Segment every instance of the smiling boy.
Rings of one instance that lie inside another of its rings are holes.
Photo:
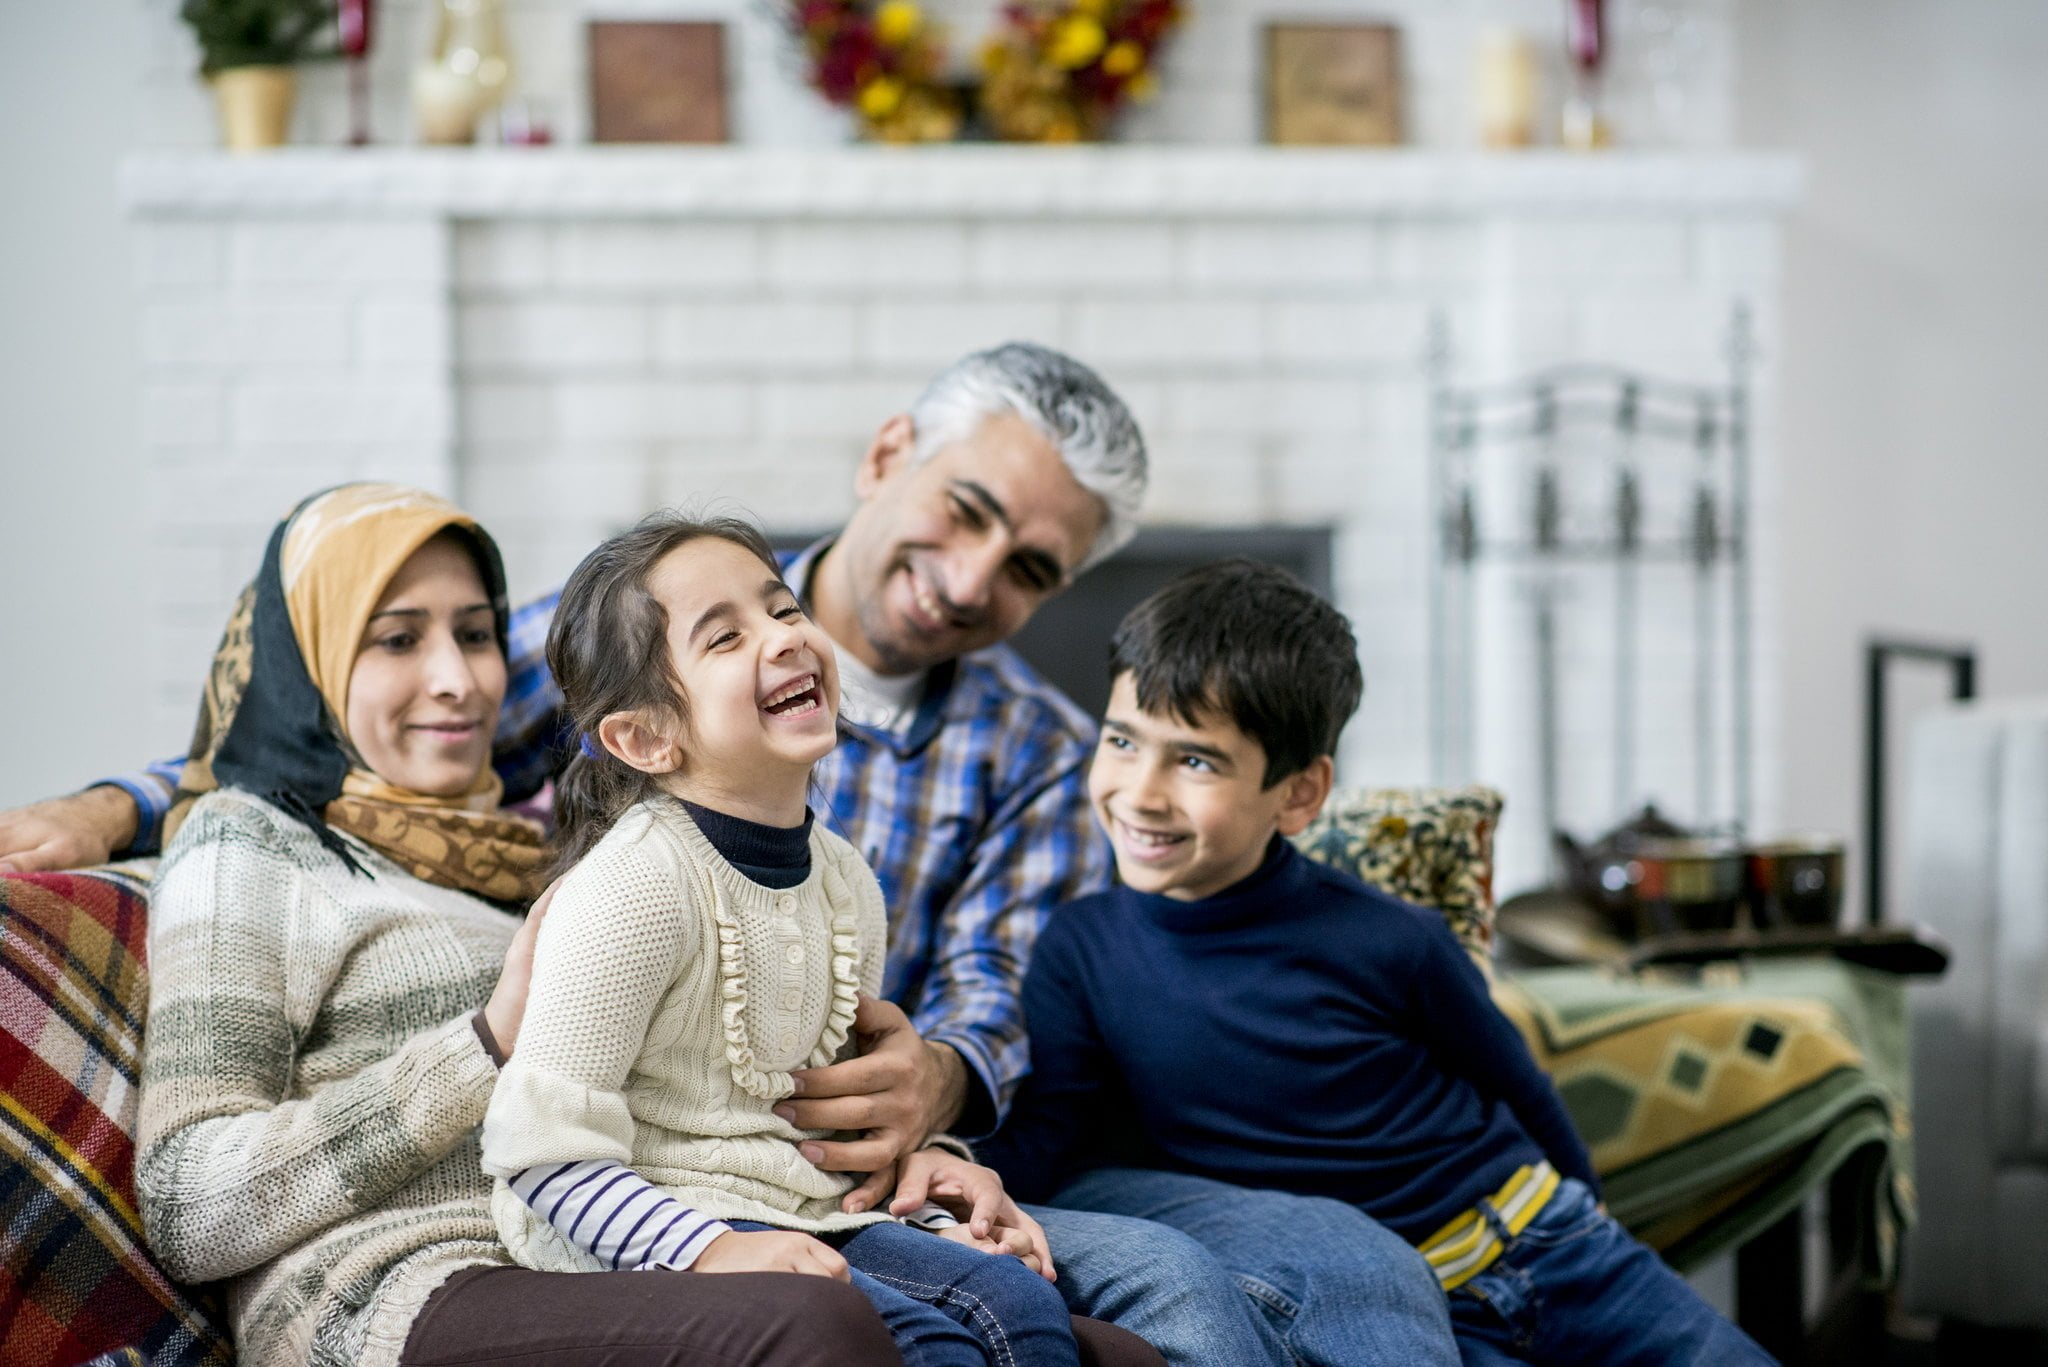
[[[1236,560],[1186,574],[1131,611],[1111,643],[1112,690],[1088,784],[1095,817],[1112,840],[1121,886],[1061,907],[1042,936],[1023,991],[1034,1066],[1006,1127],[981,1150],[1019,1198],[1148,1215],[1192,1233],[1229,1265],[1236,1261],[1230,1203],[1246,1187],[1335,1200],[1361,1209],[1419,1250],[1442,1286],[1465,1363],[1769,1362],[1765,1355],[1600,1209],[1591,1162],[1554,1090],[1439,915],[1406,904],[1300,855],[1288,841],[1315,817],[1332,787],[1335,742],[1363,692],[1355,641],[1344,617],[1280,570]],[[1374,1361],[1377,1327],[1363,1314],[1345,1328],[1358,1361]],[[1306,1224],[1295,1257],[1309,1264],[1332,1256]]]

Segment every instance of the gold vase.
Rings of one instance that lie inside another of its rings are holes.
[[[214,73],[207,80],[213,89],[227,149],[237,154],[280,147],[287,141],[296,90],[296,73],[289,65],[231,67]]]

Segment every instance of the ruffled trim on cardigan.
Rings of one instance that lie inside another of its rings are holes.
[[[829,905],[834,908],[830,926],[832,950],[832,1001],[819,1042],[809,1061],[810,1067],[821,1067],[834,1062],[851,1032],[858,1004],[860,956],[853,894],[834,865],[826,873],[841,886],[828,890]],[[814,847],[813,858],[817,858],[822,851]]]
[[[811,879],[793,889],[770,890],[751,883],[724,859],[678,801],[674,806],[685,822],[699,858],[716,879],[724,875],[745,885],[747,897],[771,898],[781,893],[800,895],[812,879],[830,878],[837,885],[824,888],[830,919],[832,997],[818,1045],[808,1057],[806,1067],[820,1067],[833,1062],[851,1031],[858,1003],[860,956],[853,896],[825,846],[813,834]],[[732,910],[731,894],[739,890],[729,886],[716,892],[710,901],[717,937],[721,1029],[733,1081],[743,1091],[760,1100],[779,1100],[794,1094],[794,1082],[790,1072],[760,1068],[745,1017],[750,987],[746,970],[744,932]]]

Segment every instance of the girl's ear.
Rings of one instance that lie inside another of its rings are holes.
[[[905,466],[915,445],[915,429],[909,414],[897,414],[886,420],[878,430],[870,446],[857,467],[855,492],[858,499],[865,501],[892,475]]]
[[[662,730],[649,724],[648,719],[641,712],[615,712],[603,718],[597,726],[597,740],[614,756],[640,772],[657,776],[673,772],[681,767],[683,756],[681,746]]]
[[[1332,789],[1334,781],[1334,761],[1329,755],[1318,757],[1306,768],[1283,781],[1286,790],[1276,826],[1282,835],[1292,837],[1306,828],[1320,812]]]

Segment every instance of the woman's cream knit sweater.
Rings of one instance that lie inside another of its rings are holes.
[[[876,1211],[849,1217],[838,1206],[856,1178],[819,1170],[795,1146],[820,1132],[798,1130],[772,1113],[773,1104],[792,1095],[791,1071],[830,1063],[853,1050],[849,1038],[859,991],[878,992],[887,943],[883,903],[874,875],[844,839],[813,825],[810,875],[798,886],[775,890],[750,881],[715,850],[680,802],[661,796],[633,807],[561,883],[540,930],[530,994],[516,1047],[491,1099],[483,1137],[484,1169],[499,1179],[491,1202],[499,1233],[518,1262],[545,1270],[595,1270],[599,1262],[571,1244],[512,1191],[506,1180],[538,1165],[604,1158],[626,1165],[676,1199],[707,1214],[814,1232],[850,1228],[888,1217]]]
[[[150,902],[150,998],[144,1049],[136,1179],[148,1242],[168,1271],[187,1282],[226,1280],[239,1361],[391,1367],[422,1304],[449,1274],[466,1265],[508,1263],[489,1214],[490,1185],[479,1168],[478,1132],[497,1074],[471,1022],[495,985],[518,919],[474,897],[423,882],[368,849],[357,855],[373,878],[352,873],[302,825],[255,796],[228,789],[201,798],[168,851]]]

